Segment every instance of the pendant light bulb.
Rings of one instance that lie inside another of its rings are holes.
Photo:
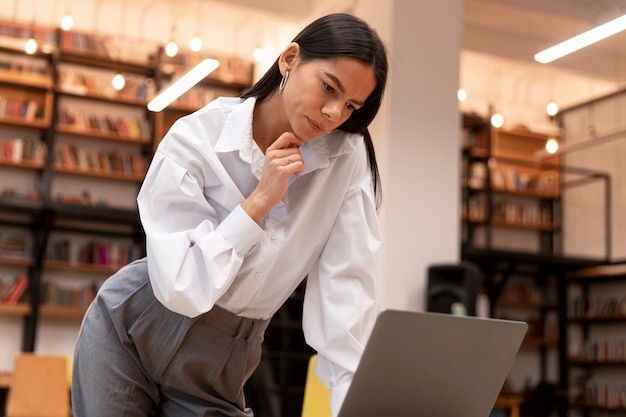
[[[550,116],[554,116],[557,114],[559,109],[557,104],[555,102],[551,102],[547,104],[546,109],[546,113]]]
[[[503,117],[500,113],[496,113],[492,115],[491,119],[491,123],[493,127],[498,128],[502,127],[504,123],[504,119]]]
[[[190,49],[194,52],[199,52],[202,47],[203,43],[199,35],[195,35],[190,41],[190,45],[189,43]]]
[[[263,62],[265,59],[267,55],[267,53],[263,47],[259,46],[254,50],[253,55],[253,57],[256,62]]]
[[[549,154],[553,154],[557,152],[559,147],[557,140],[553,138],[549,138],[546,142],[545,148],[546,150]]]
[[[165,52],[168,57],[173,57],[177,55],[178,51],[178,46],[175,41],[172,40],[166,44],[165,48]]]
[[[74,20],[70,13],[68,11],[63,17],[61,21],[61,27],[64,31],[68,31],[72,29],[74,25]]]
[[[112,82],[112,84],[113,88],[117,91],[119,91],[123,89],[125,85],[125,78],[121,72],[119,72],[113,77]]]
[[[459,88],[457,92],[457,95],[458,101],[463,102],[466,100],[468,95],[467,90],[466,90],[463,88]]]
[[[34,54],[37,50],[38,46],[36,40],[32,37],[26,41],[24,49],[26,53],[30,55]]]

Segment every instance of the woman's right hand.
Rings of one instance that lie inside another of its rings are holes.
[[[254,219],[257,224],[261,224],[264,218],[269,212],[283,197],[289,182],[289,178],[293,175],[302,172],[304,169],[303,159],[299,148],[303,142],[294,134],[290,132],[285,132],[267,148],[265,155],[265,160],[258,185],[250,195],[242,204],[242,208]]]

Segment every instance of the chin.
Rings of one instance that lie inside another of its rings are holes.
[[[306,142],[318,136],[313,132],[309,129],[301,129],[303,130],[295,131],[294,129],[294,134],[304,142]]]

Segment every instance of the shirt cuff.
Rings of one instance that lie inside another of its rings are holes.
[[[335,417],[339,414],[339,411],[343,403],[348,390],[350,386],[350,383],[343,383],[334,386],[331,390],[330,397],[331,408],[332,416]]]
[[[261,240],[264,235],[264,231],[242,208],[240,204],[218,225],[217,229],[222,235],[233,247],[237,251],[240,256],[245,256],[257,242]]]

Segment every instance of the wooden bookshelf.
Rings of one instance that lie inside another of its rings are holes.
[[[25,316],[31,314],[31,306],[27,303],[23,303],[12,304],[0,303],[0,314],[6,315]]]
[[[128,261],[145,255],[144,238],[135,199],[153,154],[154,148],[175,120],[200,108],[211,95],[237,95],[250,86],[252,79],[252,62],[225,63],[220,70],[201,83],[202,91],[191,94],[171,108],[157,114],[149,112],[146,107],[154,92],[185,68],[177,66],[166,71],[161,47],[154,45],[154,54],[119,60],[108,52],[108,41],[91,34],[82,34],[76,31],[64,32],[57,28],[41,31],[50,52],[27,55],[22,51],[23,41],[10,35],[12,22],[0,22],[0,142],[7,153],[0,152],[0,167],[4,180],[14,177],[20,181],[0,183],[0,234],[6,228],[19,228],[32,235],[32,259],[0,258],[3,282],[16,273],[27,275],[29,291],[21,303],[0,303],[0,315],[10,317],[11,325],[20,326],[22,331],[20,351],[32,351],[40,345],[41,327],[50,325],[50,319],[74,327],[85,314],[90,297],[102,283]],[[55,241],[65,237],[78,246],[90,240],[101,240],[118,245],[131,244],[138,249],[115,265],[84,262],[80,247],[63,260],[48,260]],[[44,152],[36,159],[27,157],[7,142],[18,137],[26,141],[31,141]],[[109,82],[118,71],[126,77],[126,86],[116,93]],[[100,165],[85,163],[84,156],[93,152],[110,162]],[[92,123],[103,115],[111,116],[113,124]],[[228,68],[243,68],[247,76],[229,74]],[[72,159],[59,159],[60,153]]]

